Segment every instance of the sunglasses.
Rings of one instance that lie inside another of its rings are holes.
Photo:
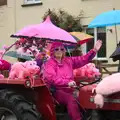
[[[57,49],[53,49],[56,51],[64,51],[64,48],[55,48]]]

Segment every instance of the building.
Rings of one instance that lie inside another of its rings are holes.
[[[118,0],[59,0],[61,1],[57,0],[0,0],[0,42],[1,42],[0,46],[4,45],[2,44],[7,44],[7,45],[11,44],[14,40],[13,38],[10,38],[10,35],[14,33],[25,26],[31,24],[37,24],[41,22],[44,14],[49,8],[57,10],[62,9],[73,15],[79,15],[80,11],[83,11],[83,15],[82,22],[83,26],[85,26],[85,31],[89,33],[94,34],[95,38],[94,40],[97,40],[97,37],[101,36],[104,40],[104,43],[105,51],[104,55],[98,55],[99,59],[103,60],[107,60],[110,63],[112,63],[112,61],[109,57],[116,47],[116,42],[115,31],[114,27],[110,27],[98,29],[87,29],[87,27],[86,27],[90,22],[92,20],[96,17],[95,16],[103,12],[111,10],[114,8],[116,9],[120,9],[120,1]],[[118,37],[120,40],[120,27],[118,26],[117,25]],[[85,50],[88,48],[84,47],[84,51]]]

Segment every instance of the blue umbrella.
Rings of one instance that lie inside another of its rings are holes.
[[[120,24],[120,10],[113,10],[111,11],[105,12],[95,17],[95,18],[88,26],[88,28],[101,27],[107,26],[111,26],[115,25],[116,35],[116,40],[118,44],[117,32],[116,25]]]
[[[120,24],[120,10],[111,10],[113,11],[105,12],[97,16],[96,17],[88,26],[89,28],[98,27],[110,26]]]

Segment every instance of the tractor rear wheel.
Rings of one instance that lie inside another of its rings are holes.
[[[41,116],[37,111],[34,104],[28,101],[21,95],[16,93],[17,92],[6,90],[0,90],[0,120],[42,120]]]

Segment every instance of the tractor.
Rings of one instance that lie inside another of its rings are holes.
[[[61,105],[54,99],[50,90],[48,89],[41,76],[39,75],[32,78],[20,79],[8,79],[8,71],[4,71],[1,73],[5,75],[3,76],[7,76],[3,79],[0,79],[0,119],[3,120],[68,120],[70,119],[67,113],[67,112],[66,108],[62,105]],[[88,106],[91,108],[95,108],[95,107],[94,103],[88,103],[89,99],[87,102],[86,100],[87,105],[81,101],[82,100],[91,98],[91,96],[90,94],[86,94],[84,90],[82,90],[83,85],[80,90],[80,94],[82,95],[82,99],[80,99],[80,102],[81,102],[80,106],[82,112],[84,113],[86,108],[90,108]],[[74,90],[78,90],[80,88],[79,86]],[[83,117],[85,120],[85,117],[83,113]]]
[[[52,96],[51,92],[49,90],[41,77],[42,76],[36,76],[32,78],[34,79],[26,78],[28,79],[11,79],[5,78],[0,80],[0,119],[3,120],[68,120],[70,119],[64,106],[59,104]],[[80,109],[82,112],[83,120],[114,120],[118,119],[115,117],[120,117],[119,113],[120,105],[120,100],[119,93],[114,94],[109,96],[105,98],[105,104],[103,108],[101,109],[96,107],[94,103],[94,97],[95,93],[92,93],[92,89],[96,86],[97,82],[99,82],[100,78],[91,82],[80,82],[80,84],[75,89],[75,90],[79,90],[79,97]],[[74,79],[78,82],[82,78],[77,77]]]

